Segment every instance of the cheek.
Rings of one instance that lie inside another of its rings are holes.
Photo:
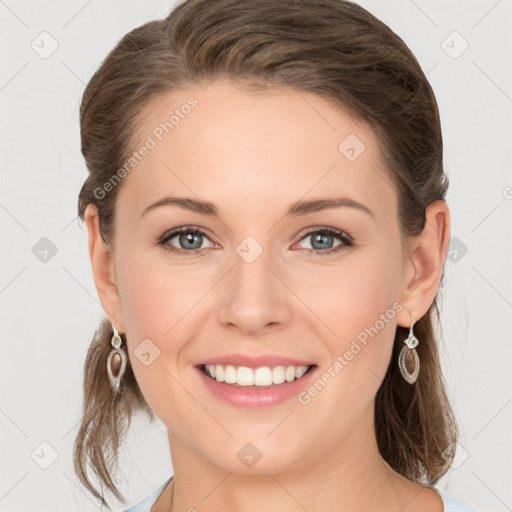
[[[365,389],[369,400],[376,391],[385,374],[390,360],[396,328],[396,317],[402,306],[399,302],[401,287],[401,272],[400,261],[391,245],[387,247],[382,245],[372,251],[368,250],[352,256],[337,267],[333,266],[325,270],[325,275],[319,281],[327,284],[314,287],[312,281],[309,289],[314,291],[308,297],[308,305],[329,328],[324,337],[333,362],[341,355],[345,378],[338,381],[340,386],[353,385],[357,383],[359,393]]]
[[[188,322],[194,315],[194,310],[201,298],[207,291],[211,280],[204,270],[198,267],[195,271],[167,260],[163,255],[155,259],[155,255],[140,253],[138,256],[134,250],[133,256],[124,258],[119,267],[119,290],[127,329],[132,335],[133,340],[147,338],[154,339],[155,345],[168,344],[175,338],[174,331]]]
[[[402,308],[398,301],[400,286],[400,269],[392,265],[378,265],[379,258],[371,257],[364,261],[360,260],[355,264],[328,269],[329,278],[324,281],[329,285],[314,288],[308,304],[323,322],[330,327],[334,334],[321,327],[323,342],[329,353],[317,381],[301,395],[300,399],[309,415],[332,425],[333,436],[344,436],[367,414],[388,368],[390,361],[396,327],[396,315]],[[331,411],[339,411],[335,416]]]
[[[334,265],[319,266],[314,269],[310,267],[309,272],[300,272],[301,278],[294,285],[309,310],[319,318],[331,332],[330,338],[342,344],[378,322],[379,330],[387,330],[389,322],[393,323],[401,290],[401,272],[400,259],[394,256],[393,247],[379,246],[349,254]],[[386,329],[379,321],[382,315],[386,316]]]
[[[177,264],[171,264],[162,257],[158,258],[133,251],[127,251],[118,265],[117,270],[119,289],[127,334],[128,347],[133,370],[138,383],[149,405],[159,416],[162,394],[165,390],[167,400],[174,401],[171,390],[179,388],[173,380],[172,376],[182,379],[180,364],[185,362],[182,357],[182,352],[190,338],[191,331],[196,324],[195,317],[201,310],[198,303],[211,287],[212,278],[200,269],[193,271]]]

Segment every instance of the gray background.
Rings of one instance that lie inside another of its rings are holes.
[[[1,52],[0,98],[3,146],[0,197],[0,218],[2,232],[0,290],[1,320],[0,399],[0,511],[45,511],[98,510],[95,501],[85,494],[74,473],[71,456],[82,400],[82,369],[88,344],[103,312],[96,293],[89,262],[86,229],[79,226],[76,215],[77,195],[87,173],[79,151],[78,105],[85,83],[121,35],[146,21],[166,15],[170,2],[123,0],[30,2],[26,0],[0,0]],[[452,232],[442,316],[444,339],[441,349],[447,381],[461,428],[460,446],[453,467],[438,485],[480,511],[496,512],[512,510],[512,387],[510,383],[512,286],[510,225],[512,205],[511,145],[512,139],[511,0],[457,1],[396,0],[383,2],[374,0],[359,2],[396,31],[413,50],[432,84],[440,106],[445,142],[445,165],[451,182],[447,200],[452,213]],[[121,458],[120,487],[132,504],[141,500],[172,474],[165,428],[159,421],[151,426],[142,418],[135,421]]]

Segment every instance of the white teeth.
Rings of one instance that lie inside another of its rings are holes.
[[[206,373],[219,382],[225,382],[228,384],[234,384],[240,386],[270,386],[274,384],[281,384],[285,382],[291,382],[302,377],[307,371],[309,366],[286,366],[281,365],[272,368],[268,367],[261,367],[255,369],[243,366],[237,367],[230,365],[205,365]]]
[[[237,374],[236,369],[234,366],[228,365],[225,367],[224,376],[224,382],[232,384],[236,383],[237,379]]]
[[[284,366],[278,366],[274,368],[273,367],[272,376],[272,380],[274,384],[280,384],[284,382],[285,380],[285,371]]]
[[[296,369],[296,378],[301,378],[306,372],[308,367],[306,366],[301,366]]]
[[[258,386],[267,386],[272,384],[272,374],[273,376],[272,370],[268,367],[257,368],[254,372],[254,384]]]
[[[287,382],[291,382],[291,381],[295,380],[296,376],[296,371],[295,367],[291,366],[290,366],[286,368],[285,373],[285,378]]]
[[[236,384],[243,386],[254,386],[254,372],[251,368],[242,366],[237,368],[237,375]]]

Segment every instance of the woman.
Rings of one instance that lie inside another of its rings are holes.
[[[434,486],[450,467],[458,430],[445,392],[434,329],[437,296],[451,233],[440,123],[435,96],[415,57],[400,38],[361,6],[340,0],[273,1],[191,0],[179,4],[166,19],[150,22],[130,32],[117,44],[88,84],[81,105],[82,151],[90,173],[79,195],[79,216],[87,225],[94,281],[107,317],[92,340],[85,365],[83,419],[74,445],[76,474],[94,496],[107,503],[89,480],[88,465],[112,494],[125,503],[112,478],[119,446],[134,411],[144,411],[166,425],[174,475],[130,511],[233,510],[469,511],[466,506]]]

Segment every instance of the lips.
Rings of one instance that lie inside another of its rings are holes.
[[[276,406],[289,400],[296,398],[301,391],[314,379],[318,371],[316,365],[307,366],[308,370],[299,378],[281,383],[262,386],[254,385],[240,385],[221,382],[206,373],[202,364],[196,367],[198,377],[210,394],[226,404],[240,408],[255,408]],[[291,359],[279,358],[278,362],[287,361]],[[252,367],[246,367],[244,373],[252,370]],[[253,360],[253,364],[262,364]],[[225,361],[227,359],[221,358],[217,360]],[[300,368],[305,368],[305,365],[300,365]],[[270,357],[263,360],[270,361]],[[226,369],[231,366],[227,365]]]

